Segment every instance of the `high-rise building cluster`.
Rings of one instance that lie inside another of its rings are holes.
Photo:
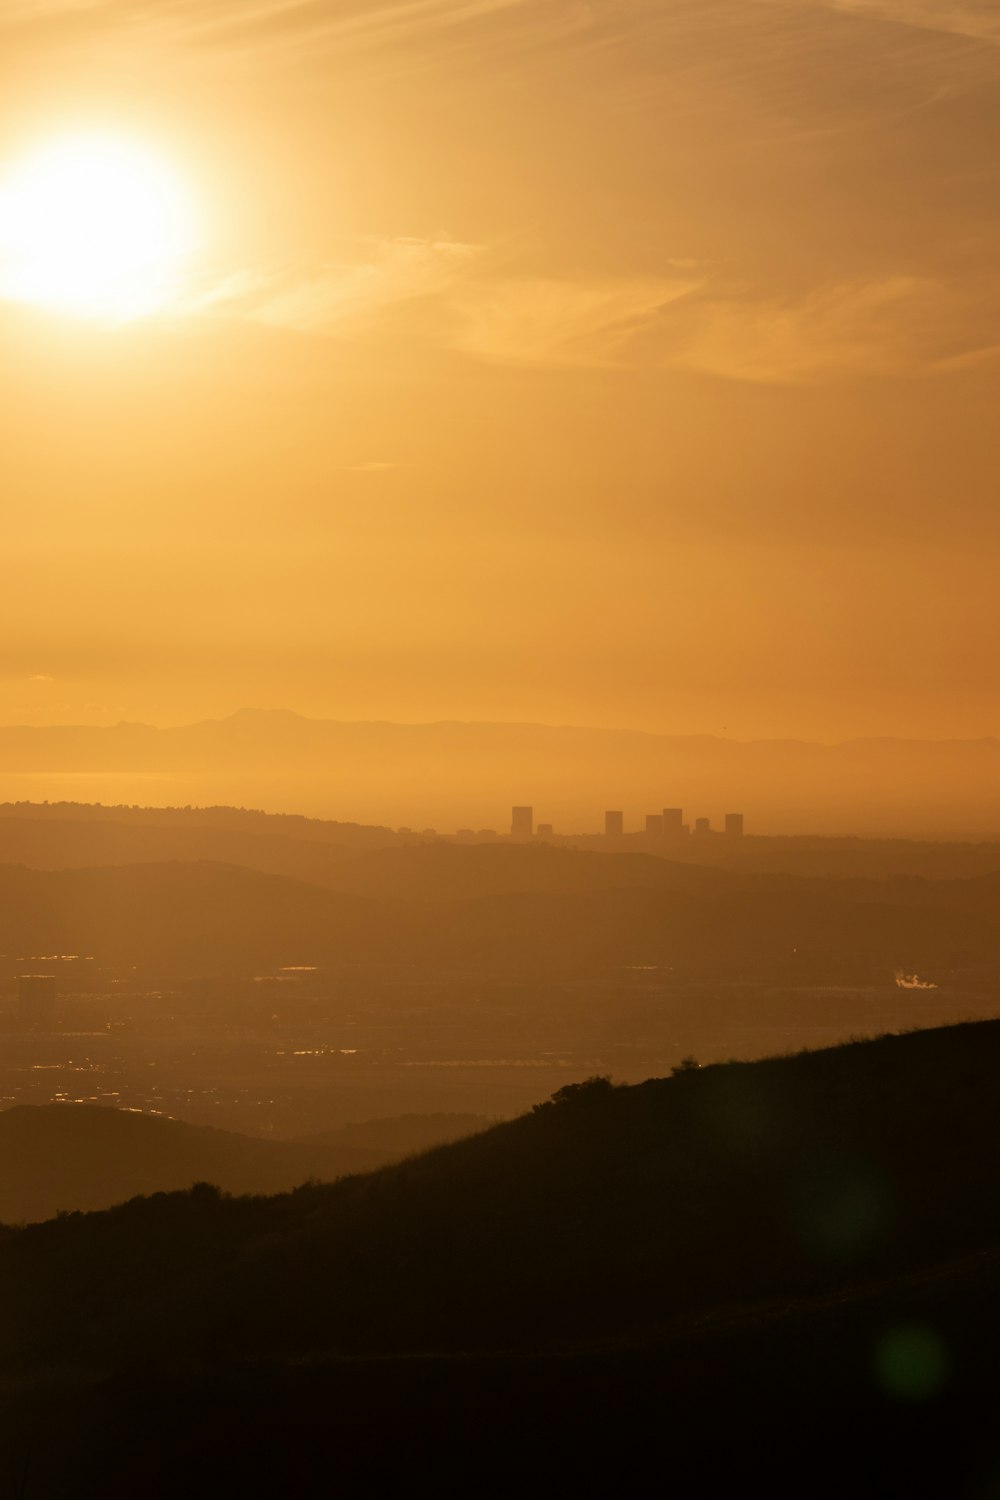
[[[671,807],[645,815],[645,833],[652,838],[668,840],[678,840],[689,836],[706,837],[714,833],[709,817],[697,816],[691,825],[685,822],[682,808]],[[723,833],[729,839],[742,837],[744,832],[744,815],[738,811],[724,814]],[[609,838],[622,836],[625,831],[623,814],[619,811],[609,811],[605,813],[604,833]]]
[[[697,816],[692,825],[684,823],[683,808],[671,807],[645,815],[645,834],[653,839],[678,840],[689,836],[701,838],[714,834],[709,817]],[[512,807],[511,826],[511,838],[521,840],[552,837],[554,831],[552,823],[540,823],[535,827],[533,806],[516,804]],[[625,835],[624,814],[622,810],[607,810],[604,814],[604,835],[611,840]],[[738,811],[724,814],[723,833],[727,839],[738,839],[744,835],[744,815]]]

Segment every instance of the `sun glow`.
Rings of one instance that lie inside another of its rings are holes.
[[[0,296],[74,314],[112,321],[127,321],[167,309],[180,297],[184,264],[197,244],[194,209],[183,184],[167,162],[141,144],[111,135],[80,135],[52,141],[21,160],[0,169]]]

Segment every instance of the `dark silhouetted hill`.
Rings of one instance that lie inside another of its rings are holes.
[[[689,1070],[627,1089],[596,1080],[569,1087],[530,1115],[376,1173],[269,1199],[227,1199],[207,1185],[0,1235],[0,1367],[7,1381],[0,1440],[79,1494],[146,1475],[145,1493],[244,1491],[322,1494],[336,1446],[338,1483],[349,1493],[373,1493],[433,1464],[439,1493],[535,1493],[568,1485],[586,1493],[657,1461],[708,1494],[756,1475],[778,1494],[991,1494],[1000,1316],[999,1022],[890,1037],[812,1054]]]
[[[999,1112],[1000,1024],[991,1022],[901,1036],[760,1063],[719,1065],[632,1087],[595,1083],[571,1086],[533,1114],[373,1174],[270,1199],[224,1199],[214,1191],[141,1199],[105,1214],[77,1217],[8,1235],[0,1247],[3,1293],[0,1359],[51,1360],[62,1346],[84,1363],[133,1358],[146,1346],[183,1355],[209,1335],[237,1355],[560,1348],[624,1339],[646,1344],[732,1309],[846,1294],[1000,1247],[1000,1170],[994,1144]]]

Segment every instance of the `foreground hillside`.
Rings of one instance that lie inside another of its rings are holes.
[[[337,1469],[350,1494],[404,1479],[408,1463],[432,1461],[453,1492],[498,1494],[528,1464],[549,1483],[619,1473],[623,1454],[652,1457],[668,1443],[678,1478],[760,1471],[779,1493],[825,1493],[824,1480],[862,1470],[873,1494],[918,1493],[921,1475],[957,1495],[995,1493],[977,1486],[992,1461],[987,1416],[1000,1384],[988,1352],[1000,1329],[999,1022],[898,1036],[795,1057],[690,1070],[636,1087],[572,1086],[528,1116],[376,1173],[271,1199],[226,1199],[208,1186],[6,1233],[0,1241],[0,1368],[14,1393],[0,1427],[12,1454],[22,1451],[41,1420],[34,1382],[45,1378],[44,1422],[58,1409],[80,1493],[99,1493],[110,1472],[134,1485],[149,1446],[165,1443],[164,1421],[184,1435],[142,1487],[149,1494],[219,1492],[219,1485],[323,1494],[331,1441],[346,1445]],[[55,1485],[61,1461],[57,1442],[40,1465]],[[403,1446],[371,1449],[384,1422]],[[802,1445],[819,1468],[803,1488]],[[482,1444],[503,1444],[484,1470]]]
[[[716,1066],[625,1089],[601,1083],[572,1087],[533,1114],[377,1173],[272,1199],[225,1200],[212,1191],[135,1201],[119,1209],[8,1234],[0,1249],[0,1359],[47,1363],[71,1347],[74,1364],[132,1358],[154,1344],[164,1355],[183,1356],[207,1336],[236,1353],[309,1353],[563,1347],[612,1337],[649,1340],[710,1311],[785,1296],[813,1296],[870,1280],[907,1274],[1000,1243],[1000,1168],[993,1145],[1000,1118],[1000,1023],[982,1023],[759,1063]],[[119,1284],[137,1289],[135,1299],[118,1296]]]

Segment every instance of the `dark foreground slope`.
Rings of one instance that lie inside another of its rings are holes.
[[[636,1464],[654,1459],[679,1482],[711,1486],[754,1471],[780,1493],[823,1493],[826,1479],[868,1494],[926,1493],[989,1494],[1000,1463],[990,1410],[1000,1393],[993,1352],[1000,1338],[1000,1024],[990,1023],[897,1037],[799,1057],[695,1070],[626,1090],[594,1085],[571,1090],[533,1115],[378,1173],[269,1200],[226,1200],[207,1188],[7,1234],[0,1245],[0,1369],[15,1386],[6,1417],[12,1462],[31,1456],[43,1494],[72,1455],[77,1493],[129,1492],[146,1464],[144,1493],[327,1493],[371,1493],[405,1479],[457,1493],[497,1493],[516,1480],[526,1492],[627,1482]],[[68,1449],[31,1437],[54,1415]]]

